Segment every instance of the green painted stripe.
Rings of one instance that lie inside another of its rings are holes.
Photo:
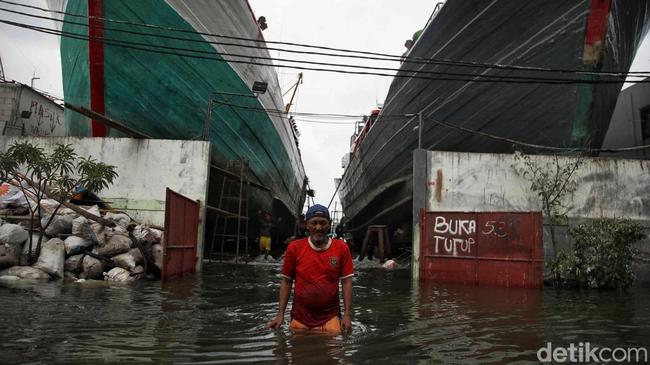
[[[143,200],[123,198],[106,198],[107,201],[110,201],[111,206],[116,209],[120,210],[139,211],[158,211],[165,212],[165,201],[157,200]]]
[[[575,117],[571,133],[571,147],[581,148],[582,147],[588,147],[584,145],[590,142],[592,128],[589,126],[590,122],[595,84],[580,84],[577,88],[576,100],[577,100]],[[594,75],[581,75],[582,80],[589,81],[595,80]],[[581,68],[585,71],[595,71],[597,68],[585,65]]]

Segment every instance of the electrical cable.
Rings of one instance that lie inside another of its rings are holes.
[[[345,55],[325,53],[300,51],[238,44],[221,43],[205,41],[207,43],[271,50],[287,52],[322,55],[336,57],[346,57],[390,61],[407,61],[411,63],[437,64],[466,67],[474,67],[529,71],[567,73],[615,76],[620,77],[637,74],[649,74],[650,72],[642,71],[595,71],[560,69],[554,69],[526,66],[492,64],[476,62],[458,61],[443,59],[431,59],[419,57],[412,57],[373,52],[319,46],[288,42],[265,41],[266,44],[277,44],[342,52],[380,56],[384,58]],[[86,19],[91,18],[100,19],[106,22],[177,32],[197,34],[219,38],[229,39],[259,43],[259,39],[223,35],[149,24],[132,22],[100,17],[89,17],[85,15],[46,9],[40,7],[17,3],[5,0],[0,0],[0,2],[16,6],[39,10],[45,12],[66,15]],[[0,8],[2,10],[28,16],[81,25],[88,27],[87,24],[52,18]],[[193,39],[181,38],[159,35],[150,35],[187,41],[198,41]],[[105,29],[108,30],[130,32],[147,36],[151,34],[115,29]]]
[[[403,72],[414,75],[400,75],[345,71],[346,70],[319,69],[307,68],[308,70],[338,72],[356,74],[368,74],[382,76],[416,78],[422,78],[415,74],[427,74],[460,77],[449,79],[437,77],[428,79],[454,81],[491,82],[551,84],[584,84],[607,83],[622,83],[626,80],[600,80],[566,79],[519,76],[456,73],[435,71],[428,71],[357,65],[341,64],[334,63],[255,56],[242,54],[228,53],[220,53],[216,51],[208,51],[185,48],[122,40],[117,40],[105,37],[93,37],[83,34],[58,30],[0,19],[1,23],[45,33],[81,40],[94,41],[100,41],[106,44],[153,52],[161,49],[173,51],[191,52],[193,54],[181,53],[171,53],[182,57],[205,58],[197,55],[205,54],[222,57],[224,56],[251,59],[274,61],[323,66],[370,70]],[[217,59],[223,62],[248,63],[248,61],[234,60],[225,60]],[[284,65],[286,66],[274,65],[277,67],[300,68],[296,66]],[[260,64],[264,66],[275,66],[267,64]],[[145,50],[139,47],[150,47]],[[251,64],[260,65],[259,63],[252,62]],[[161,50],[160,53],[170,53]],[[635,82],[643,82],[643,79]],[[206,58],[216,60],[211,57]]]
[[[430,121],[443,126],[460,130],[466,132],[513,144],[531,148],[540,149],[559,151],[572,151],[589,153],[608,152],[622,152],[640,150],[650,148],[650,145],[646,145],[608,149],[596,149],[574,148],[561,147],[533,144],[495,135],[488,133],[467,128],[450,123],[431,118],[426,118]],[[378,118],[375,123],[380,123],[383,121],[388,121],[391,119],[400,120],[404,120],[404,118],[412,118],[418,115],[416,114],[405,114],[401,115],[387,115],[385,119],[381,114]],[[251,109],[263,112],[272,112],[275,110],[269,109],[255,108],[229,103],[222,103],[222,104],[233,107],[247,109]]]

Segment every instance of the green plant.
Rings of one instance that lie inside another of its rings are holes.
[[[91,158],[78,158],[71,145],[55,144],[51,154],[45,154],[44,149],[26,141],[16,142],[5,152],[0,153],[0,182],[5,182],[20,188],[27,199],[28,206],[31,216],[32,227],[38,222],[39,237],[34,257],[30,257],[30,264],[34,262],[40,254],[42,240],[46,229],[50,224],[63,203],[69,201],[76,186],[83,186],[92,191],[98,192],[110,185],[118,175],[115,171],[115,166],[96,161]],[[41,221],[41,201],[47,197],[54,199],[59,203],[45,225]],[[32,234],[29,243],[29,251],[31,256],[33,244]],[[35,221],[35,216],[40,217]]]
[[[599,219],[587,224],[581,224],[570,229],[569,233],[574,241],[574,247],[571,253],[560,252],[554,260],[550,262],[549,267],[556,280],[563,281],[575,282],[579,285],[594,288],[612,288],[625,289],[632,285],[635,279],[632,269],[632,261],[638,253],[633,244],[645,237],[642,226],[627,219]]]
[[[557,255],[555,232],[555,225],[566,224],[568,207],[565,203],[565,199],[568,194],[575,192],[577,185],[575,175],[578,169],[583,165],[584,161],[582,158],[568,159],[562,162],[559,156],[554,155],[550,161],[544,163],[536,161],[530,156],[517,151],[515,154],[515,160],[520,164],[512,166],[516,173],[530,182],[530,189],[537,194],[541,202],[543,215],[549,219],[553,252]]]

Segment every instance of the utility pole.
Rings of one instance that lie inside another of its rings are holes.
[[[421,110],[418,114],[419,119],[418,136],[418,148],[421,149],[422,147],[422,138],[423,120],[422,114]]]
[[[33,90],[34,87],[34,81],[40,79],[39,77],[35,77],[35,72],[33,72],[33,78],[32,76],[30,85]]]
[[[0,56],[0,78],[1,80],[5,80],[5,76],[2,60]]]

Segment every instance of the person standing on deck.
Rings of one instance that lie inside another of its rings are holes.
[[[343,240],[328,238],[331,222],[328,208],[317,204],[309,208],[306,214],[306,227],[311,236],[290,242],[286,252],[281,271],[281,283],[279,299],[279,310],[275,319],[268,323],[268,327],[278,329],[284,322],[284,314],[291,294],[292,286],[295,281],[295,290],[292,307],[290,328],[295,329],[313,329],[331,332],[347,331],[351,329],[352,279],[354,272],[350,250]],[[344,311],[341,319],[339,298],[339,280],[342,284]]]

